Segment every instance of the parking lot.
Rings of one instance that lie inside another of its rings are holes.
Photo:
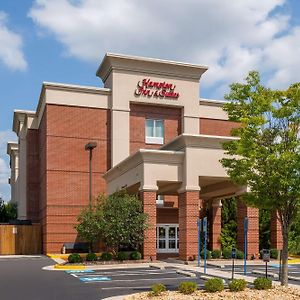
[[[38,257],[0,258],[0,281],[1,299],[10,300],[20,299],[25,300],[55,300],[59,299],[70,300],[97,300],[116,295],[129,294],[145,291],[149,291],[151,286],[156,283],[162,283],[166,285],[169,290],[175,290],[181,281],[195,281],[200,289],[204,287],[204,280],[200,278],[201,273],[191,272],[196,274],[196,278],[181,274],[177,274],[175,267],[168,267],[164,270],[147,267],[124,268],[101,270],[92,270],[48,271],[41,269],[45,266],[53,265],[54,261],[44,256]],[[264,272],[265,268],[262,264],[258,265],[248,266],[247,271],[248,276],[258,277],[264,275],[252,274],[253,269]],[[289,265],[289,275],[300,279],[300,264],[296,265]],[[278,265],[274,263],[270,263],[268,269],[269,274],[274,273],[278,273]],[[210,265],[207,269],[214,269],[221,271],[231,272],[231,266],[227,266],[222,269]],[[235,274],[243,274],[243,265],[235,266]],[[299,285],[300,281],[289,280],[290,283]]]
[[[176,269],[174,268],[167,268],[163,270],[151,268],[136,268],[132,269],[101,270],[66,271],[67,276],[71,276],[82,284],[97,286],[100,290],[101,298],[109,295],[109,296],[121,294],[128,294],[143,291],[149,291],[151,286],[156,283],[164,283],[169,290],[175,290],[181,281],[196,281],[199,288],[203,287],[204,281],[196,277],[190,277],[185,275],[177,274]]]

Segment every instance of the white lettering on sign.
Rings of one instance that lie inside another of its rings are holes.
[[[153,81],[149,78],[145,78],[137,83],[137,88],[134,93],[137,96],[144,96],[158,98],[171,98],[176,99],[179,97],[179,93],[175,91],[176,85],[173,84],[173,83]]]

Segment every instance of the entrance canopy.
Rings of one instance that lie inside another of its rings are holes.
[[[141,149],[124,160],[105,173],[104,177],[107,183],[109,194],[125,188],[131,193],[148,190],[155,191],[160,195],[169,194],[167,195],[177,194],[182,191],[201,191],[201,199],[222,198],[229,197],[240,194],[245,190],[245,187],[239,187],[230,182],[229,178],[219,160],[224,157],[223,143],[238,138],[206,135],[196,135],[182,134],[158,150],[148,149]]]

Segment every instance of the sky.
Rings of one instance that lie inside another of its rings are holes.
[[[182,61],[209,66],[209,70],[201,77],[201,98],[223,99],[230,83],[243,80],[250,70],[259,70],[264,84],[273,88],[279,89],[288,87],[291,83],[299,81],[300,57],[300,0],[153,0],[149,1],[131,0],[0,0],[0,196],[7,201],[11,198],[8,182],[9,172],[9,158],[6,152],[6,141],[16,141],[17,137],[12,132],[13,109],[35,110],[43,81],[57,82],[97,86],[102,86],[101,80],[94,75],[98,66],[106,52],[111,52]]]

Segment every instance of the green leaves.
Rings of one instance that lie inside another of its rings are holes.
[[[229,120],[240,122],[240,129],[233,132],[240,139],[224,144],[225,158],[220,161],[226,169],[228,174],[235,183],[248,186],[251,190],[241,197],[248,205],[269,210],[277,210],[282,223],[283,233],[283,259],[284,265],[283,270],[282,283],[287,283],[287,255],[289,230],[299,211],[300,201],[300,83],[293,84],[286,91],[272,90],[261,85],[259,74],[253,71],[248,74],[245,84],[235,83],[230,86],[230,93],[225,97],[230,102],[223,108],[228,114]]]
[[[108,197],[101,195],[98,198],[95,205],[87,208],[82,211],[78,218],[79,223],[76,228],[80,236],[91,243],[95,242],[102,238],[106,245],[107,246],[117,253],[119,246],[129,246],[135,249],[143,243],[144,235],[144,231],[147,227],[147,215],[143,213],[142,205],[140,200],[136,196],[130,195],[122,191],[120,191]]]

